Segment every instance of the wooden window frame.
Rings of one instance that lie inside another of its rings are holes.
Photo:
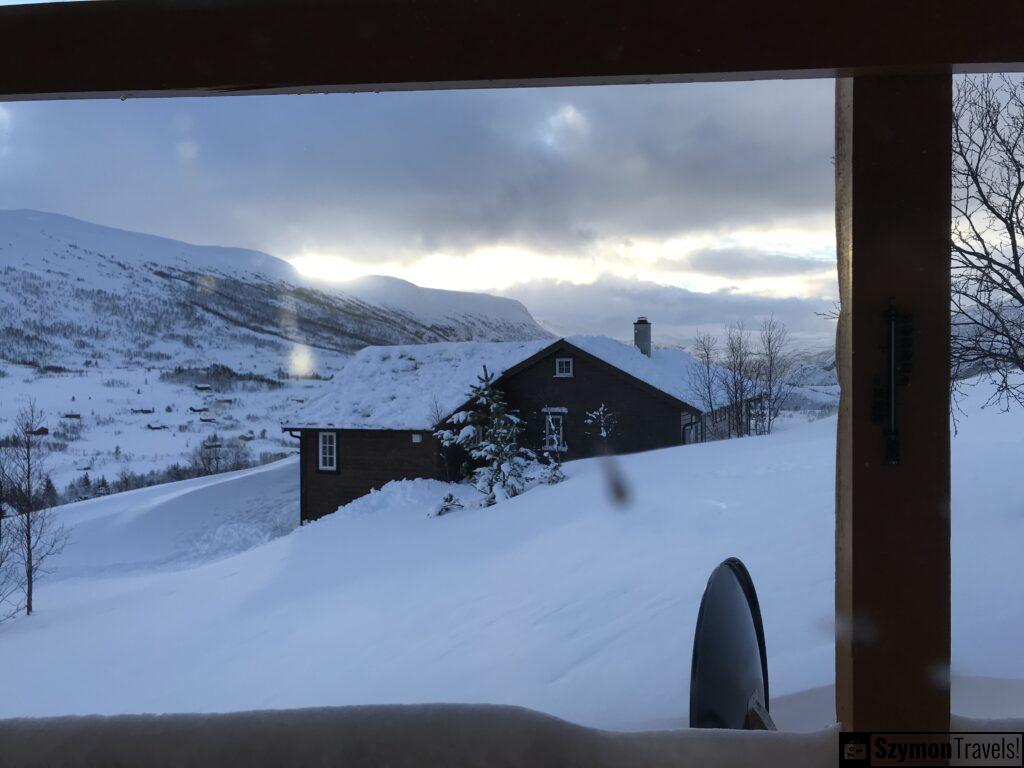
[[[555,369],[554,378],[574,378],[574,358],[570,356],[559,356],[555,358]],[[561,367],[563,363],[568,363],[568,372],[561,372]]]
[[[461,0],[178,0],[172,4],[98,1],[0,7],[0,101],[340,92],[743,80],[809,77],[836,78],[836,213],[841,305],[836,359],[842,393],[837,442],[836,531],[837,627],[837,710],[844,727],[855,730],[948,730],[949,684],[936,684],[949,668],[949,533],[948,336],[948,250],[949,198],[942,175],[948,171],[951,73],[1024,70],[1024,19],[1018,0],[989,0],[984,11],[1000,24],[980,24],[975,4],[921,0],[823,3],[819,0],[704,2],[685,0],[490,0],[486,3]],[[875,287],[915,316],[915,390],[907,405],[902,436],[908,460],[902,467],[883,466],[867,397],[878,374],[878,337],[883,311]],[[891,205],[893,181],[907,179],[931,191]],[[919,467],[925,465],[936,482],[920,494]],[[891,540],[913,543],[915,558],[895,552]],[[871,616],[869,637],[858,637],[859,615]],[[899,515],[883,514],[899,498]]]
[[[338,435],[338,431],[327,430],[317,431],[317,456],[316,465],[318,473],[327,474],[337,474],[340,470],[340,465],[338,448],[339,444]],[[324,439],[330,437],[333,444],[330,447],[333,454],[333,466],[324,466]]]
[[[547,407],[541,410],[544,416],[544,436],[542,446],[544,451],[550,451],[563,452],[567,451],[567,445],[565,439],[565,421],[568,413],[568,409],[564,407]],[[549,439],[552,435],[552,428],[554,418],[557,418],[559,427],[557,431],[558,444],[554,445],[549,445]]]

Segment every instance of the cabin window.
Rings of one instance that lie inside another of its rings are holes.
[[[569,357],[560,357],[556,359],[556,367],[555,376],[564,378],[573,377],[573,358]]]
[[[411,440],[413,444],[418,444],[422,443],[423,438],[422,434],[416,433],[411,434]]]
[[[566,446],[564,436],[564,421],[566,412],[565,408],[544,408],[545,425],[543,450],[566,451]]]
[[[318,470],[322,471],[337,471],[337,435],[333,432],[319,432]]]

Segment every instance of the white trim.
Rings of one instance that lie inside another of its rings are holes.
[[[568,411],[566,407],[545,407],[541,409],[543,413],[567,413]]]
[[[570,378],[574,377],[574,359],[571,357],[556,357],[555,364],[555,372],[554,376],[558,378]],[[568,371],[561,371],[561,363],[568,363]]]
[[[337,446],[337,432],[322,431],[318,433],[318,438],[317,442],[318,450],[318,457],[317,466],[319,471],[328,472],[336,472],[338,467]]]
[[[413,433],[411,436],[411,442],[414,444],[421,444],[423,441],[423,435],[419,433]]]

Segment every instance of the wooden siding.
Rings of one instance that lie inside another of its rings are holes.
[[[444,472],[438,443],[429,432],[386,430],[328,430],[301,430],[301,518],[303,522],[316,519],[333,512],[339,507],[395,479],[408,478],[444,478]],[[317,467],[317,434],[322,431],[333,431],[337,433],[338,467],[337,472],[322,472]],[[422,435],[422,443],[412,443],[412,434]]]
[[[589,457],[608,452],[619,454],[636,452],[682,444],[681,416],[684,411],[699,412],[597,358],[563,342],[548,348],[523,367],[517,367],[501,378],[500,385],[510,405],[526,423],[523,441],[525,447],[541,450],[544,436],[544,408],[565,408],[564,420],[565,460]],[[595,426],[585,424],[586,413],[598,409],[602,403],[616,415],[617,423],[606,448]],[[573,377],[555,377],[555,358],[573,357]]]

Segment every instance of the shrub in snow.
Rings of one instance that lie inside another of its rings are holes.
[[[431,512],[430,516],[439,517],[454,511],[459,510],[464,508],[463,503],[456,497],[452,493],[448,493],[442,500],[440,504]]]
[[[564,471],[562,471],[560,454],[556,451],[545,451],[543,455],[545,461],[541,464],[537,478],[540,483],[551,485],[559,483],[565,479]]]

